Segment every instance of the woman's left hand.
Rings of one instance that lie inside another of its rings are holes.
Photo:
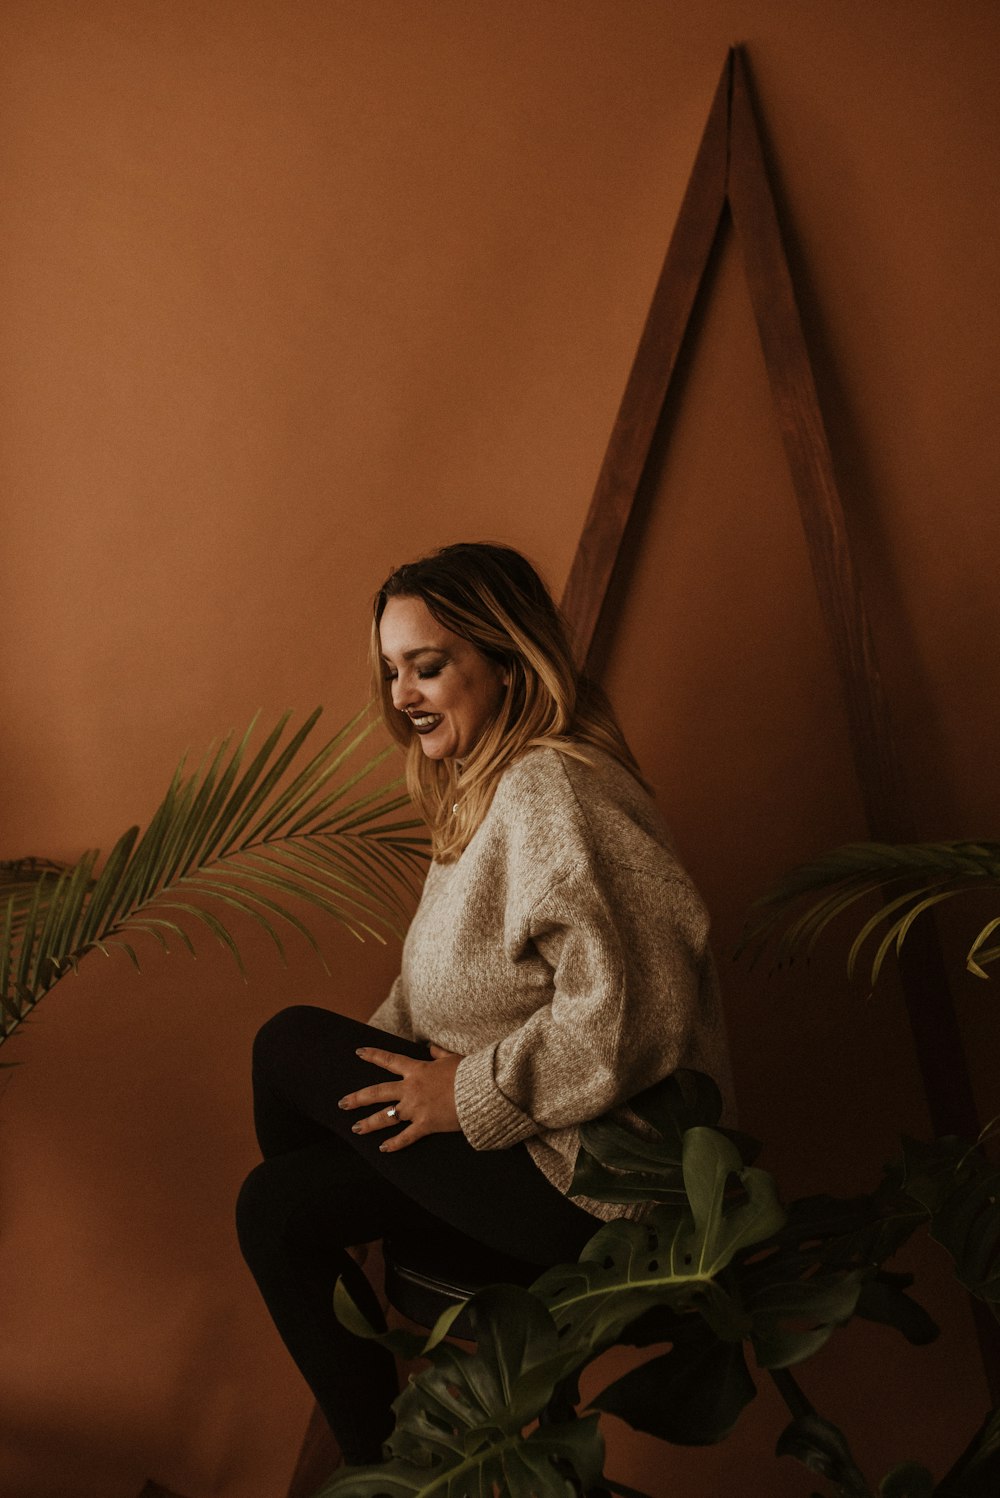
[[[386,1105],[352,1125],[353,1132],[363,1134],[403,1123],[408,1125],[379,1146],[382,1152],[392,1152],[406,1147],[427,1134],[460,1131],[455,1102],[455,1075],[461,1056],[431,1044],[432,1061],[422,1061],[375,1048],[361,1048],[356,1052],[360,1058],[396,1075],[396,1080],[374,1085],[345,1096],[338,1104],[341,1109],[350,1110],[375,1104]],[[394,1116],[388,1116],[387,1108],[395,1107]]]

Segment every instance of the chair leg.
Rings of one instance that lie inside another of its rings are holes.
[[[318,1405],[314,1405],[286,1498],[312,1498],[341,1462],[340,1449]]]

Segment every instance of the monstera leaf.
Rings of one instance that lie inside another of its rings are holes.
[[[989,1160],[981,1146],[968,1146],[956,1138],[946,1138],[927,1144],[905,1139],[903,1190],[929,1214],[931,1235],[952,1255],[958,1280],[974,1295],[988,1303],[994,1314],[1000,1316],[1000,1167]]]
[[[720,1340],[704,1319],[693,1313],[679,1318],[655,1340],[671,1341],[670,1350],[639,1365],[602,1391],[592,1402],[595,1408],[618,1417],[634,1428],[675,1444],[697,1446],[720,1442],[734,1427],[745,1406],[756,1396],[756,1384],[746,1364],[742,1342]],[[630,1343],[635,1342],[634,1328],[621,1339]]]
[[[685,1311],[707,1296],[714,1280],[738,1252],[769,1239],[785,1221],[772,1179],[766,1172],[744,1165],[735,1145],[715,1130],[697,1126],[684,1133],[681,1166],[687,1207],[658,1206],[641,1222],[618,1220],[601,1229],[585,1248],[579,1264],[551,1269],[532,1288],[546,1303],[564,1336],[597,1348],[613,1343],[632,1322],[657,1305]]]
[[[601,1452],[595,1418],[542,1425],[528,1437],[521,1435],[584,1366],[615,1340],[639,1342],[670,1338],[671,1350],[604,1390],[594,1407],[621,1414],[638,1428],[693,1443],[721,1439],[755,1391],[739,1343],[745,1325],[737,1325],[732,1347],[723,1347],[698,1312],[714,1290],[716,1278],[738,1253],[772,1237],[785,1219],[769,1175],[745,1165],[732,1142],[709,1128],[695,1127],[684,1133],[681,1152],[686,1207],[658,1206],[644,1222],[616,1221],[598,1230],[578,1264],[549,1270],[528,1291],[507,1286],[480,1293],[469,1304],[480,1325],[475,1356],[441,1342],[455,1311],[447,1312],[421,1348],[408,1333],[374,1333],[340,1291],[337,1311],[350,1328],[404,1354],[425,1353],[433,1367],[414,1378],[395,1406],[397,1421],[386,1464],[358,1475],[346,1474],[328,1489],[330,1495],[487,1494],[493,1481],[504,1494],[572,1493],[564,1481],[567,1464],[585,1485],[600,1476]],[[671,1396],[684,1398],[671,1416]]]
[[[871,1491],[856,1464],[842,1432],[832,1423],[810,1411],[799,1415],[782,1433],[776,1445],[776,1456],[789,1455],[796,1458],[811,1470],[823,1476],[833,1483],[842,1498],[872,1498]]]
[[[913,1281],[912,1274],[894,1273],[882,1269],[863,1280],[854,1311],[855,1316],[898,1329],[913,1346],[928,1345],[940,1335],[940,1329],[924,1308],[906,1293]]]
[[[606,1116],[583,1124],[580,1129],[581,1144],[569,1193],[617,1204],[654,1201],[684,1206],[687,1201],[682,1162],[684,1136],[688,1129],[700,1126],[715,1129],[736,1144],[744,1164],[751,1164],[759,1150],[759,1143],[748,1136],[718,1127],[723,1111],[722,1096],[715,1082],[706,1074],[687,1069],[679,1069],[629,1101],[628,1110],[638,1120],[641,1131]]]
[[[540,1299],[521,1287],[503,1286],[481,1291],[468,1303],[478,1346],[475,1354],[440,1340],[448,1322],[439,1323],[420,1348],[432,1365],[414,1377],[395,1403],[396,1427],[387,1445],[388,1460],[378,1466],[350,1468],[337,1475],[316,1498],[477,1498],[497,1491],[518,1498],[561,1498],[592,1487],[602,1474],[603,1444],[595,1416],[543,1424],[525,1434],[525,1429],[539,1418],[574,1365],[575,1355],[561,1348],[556,1326]],[[395,1333],[378,1333],[365,1324],[342,1288],[338,1286],[337,1311],[352,1329],[394,1348],[399,1346]]]
[[[885,1169],[884,1177],[872,1194],[842,1199],[824,1195],[801,1198],[788,1204],[788,1221],[779,1236],[779,1243],[788,1255],[797,1253],[804,1271],[814,1264],[826,1268],[858,1268],[868,1265],[879,1265],[898,1251],[927,1219],[926,1210],[901,1190],[902,1170],[897,1164]]]
[[[863,1272],[855,1271],[841,1275],[815,1276],[806,1280],[789,1279],[782,1283],[773,1283],[744,1302],[750,1321],[750,1333],[758,1364],[767,1369],[783,1369],[803,1361],[818,1352],[837,1327],[844,1325],[855,1312],[863,1281]]]
[[[935,1490],[933,1477],[927,1468],[916,1462],[905,1462],[894,1467],[880,1483],[878,1491],[879,1498],[933,1498]]]
[[[342,1474],[328,1494],[449,1498],[544,1498],[595,1491],[644,1498],[600,1472],[600,1440],[592,1412],[613,1414],[634,1428],[675,1444],[700,1445],[724,1440],[757,1390],[752,1362],[770,1376],[793,1417],[779,1440],[777,1454],[794,1456],[849,1498],[873,1498],[841,1431],[812,1408],[789,1369],[811,1358],[852,1315],[892,1325],[918,1345],[938,1334],[928,1314],[906,1294],[912,1278],[887,1270],[885,1263],[922,1223],[952,1252],[963,1281],[986,1299],[995,1299],[1000,1238],[1000,1181],[983,1148],[945,1139],[929,1146],[907,1143],[902,1163],[891,1165],[873,1194],[846,1200],[814,1195],[782,1209],[770,1176],[745,1162],[753,1143],[710,1126],[719,1116],[718,1093],[706,1077],[681,1073],[632,1101],[633,1125],[607,1119],[583,1126],[591,1161],[583,1167],[588,1185],[619,1193],[636,1177],[655,1181],[660,1200],[642,1221],[610,1221],[596,1232],[577,1263],[548,1270],[529,1290],[498,1286],[478,1297],[479,1352],[472,1354],[441,1344],[459,1308],[448,1310],[427,1339],[398,1331],[379,1334],[386,1347],[432,1360],[396,1403],[397,1425],[382,1466]],[[887,1475],[877,1492],[887,1498],[994,1498],[1000,1473],[1000,1425],[990,1416],[951,1473],[937,1486],[919,1463],[903,1463]],[[571,1419],[583,1368],[614,1343],[651,1350],[649,1356],[595,1396],[582,1420]],[[341,1318],[364,1335],[376,1335],[340,1296]]]
[[[289,902],[308,904],[341,922],[358,938],[405,926],[408,890],[425,854],[418,822],[393,819],[409,802],[396,781],[386,787],[369,779],[393,749],[387,746],[358,765],[357,755],[379,720],[366,708],[296,768],[296,761],[321,714],[319,708],[282,744],[289,714],[285,714],[252,756],[248,752],[255,724],[235,743],[231,734],[193,774],[182,763],[145,832],[132,827],[119,840],[102,866],[97,851],[88,852],[71,868],[7,865],[7,879],[0,887],[0,1044],[12,1037],[42,997],[89,952],[122,949],[138,968],[135,935],[146,935],[167,950],[175,943],[195,952],[191,931],[201,926],[226,947],[243,970],[232,917],[260,926],[285,955],[276,921],[298,930],[319,951],[314,936]]]

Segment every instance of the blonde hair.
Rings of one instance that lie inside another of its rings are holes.
[[[460,543],[394,570],[375,596],[371,659],[375,694],[388,730],[405,751],[407,789],[431,831],[434,858],[442,863],[458,859],[487,814],[501,774],[530,748],[546,746],[586,762],[586,746],[606,751],[642,783],[641,774],[603,690],[576,670],[562,618],[534,567],[513,548],[485,543]],[[394,708],[382,658],[379,627],[387,602],[396,597],[421,598],[438,624],[472,643],[483,655],[502,666],[507,677],[504,697],[496,716],[463,761],[427,759],[408,717]]]

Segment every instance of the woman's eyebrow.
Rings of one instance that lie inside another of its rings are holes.
[[[401,658],[405,661],[409,661],[426,654],[442,654],[446,653],[444,647],[427,647],[417,647],[404,652]],[[389,658],[383,654],[381,658],[389,664]]]

